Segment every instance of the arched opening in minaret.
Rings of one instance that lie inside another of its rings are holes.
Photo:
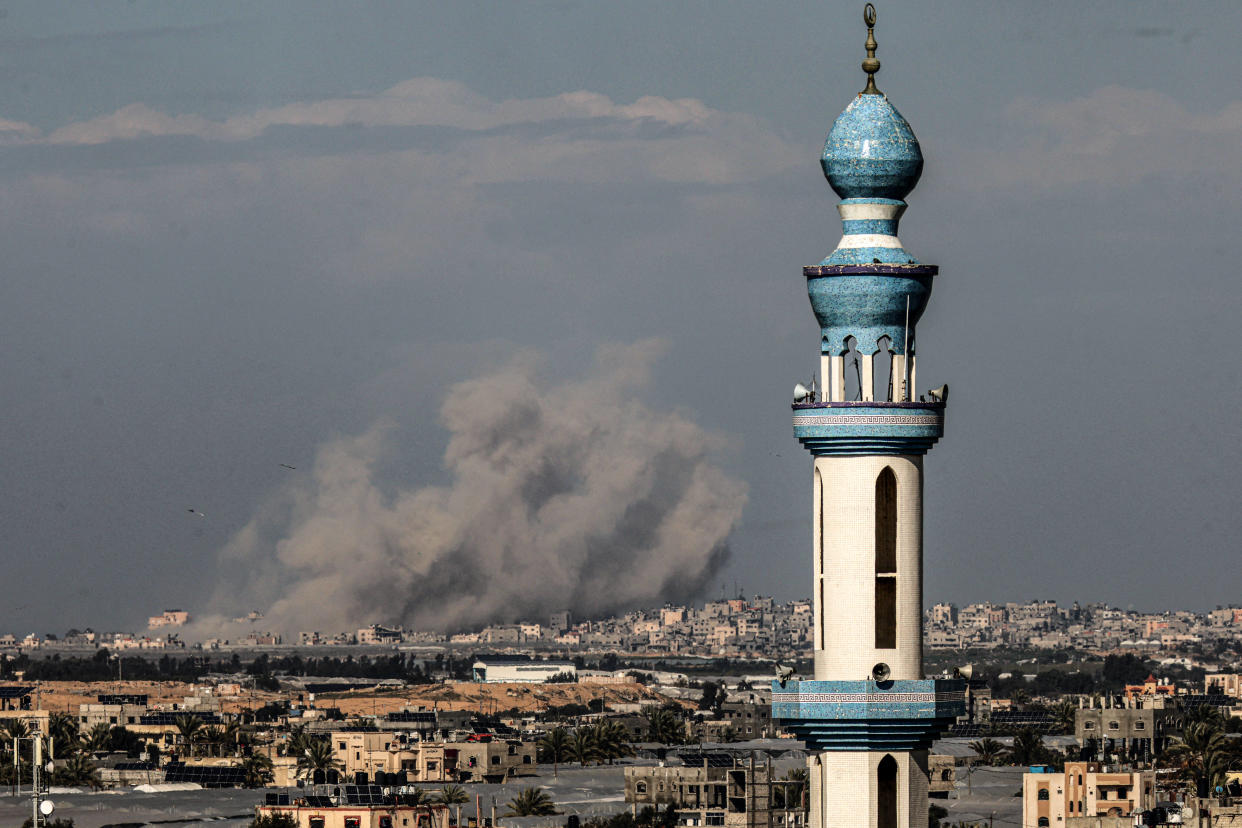
[[[896,649],[896,586],[897,564],[896,548],[897,528],[897,488],[895,475],[891,468],[886,466],[877,477],[875,488],[875,645],[877,649]]]
[[[885,755],[878,765],[877,772],[877,828],[897,828],[898,820],[898,762],[890,755]]]
[[[846,401],[856,401],[862,399],[861,367],[861,354],[857,347],[856,337],[848,336],[845,341],[846,348],[843,355],[843,367],[845,390],[844,397]]]
[[[877,349],[873,356],[873,369],[874,399],[878,401],[893,401],[891,378],[892,361],[891,340],[887,335],[881,337],[877,342]]]

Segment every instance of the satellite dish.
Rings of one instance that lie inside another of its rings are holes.
[[[871,676],[874,681],[879,682],[885,681],[891,673],[889,666],[885,663],[881,662],[875,665],[871,672]]]
[[[800,403],[804,402],[811,396],[811,392],[803,384],[799,383],[795,385],[794,392],[794,403]]]
[[[928,394],[935,401],[947,404],[948,388],[947,383],[938,388],[929,390]]]
[[[55,804],[49,799],[45,799],[40,802],[39,809],[40,813],[44,816],[49,816],[55,811]]]
[[[973,665],[967,664],[954,669],[954,673],[956,677],[964,679],[970,679],[973,675]]]

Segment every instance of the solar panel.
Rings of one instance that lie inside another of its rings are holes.
[[[152,771],[157,770],[157,766],[153,763],[149,762],[118,762],[113,767],[117,770],[140,771]]]
[[[735,763],[734,758],[731,754],[725,753],[709,753],[687,752],[678,754],[687,766],[703,766],[705,759],[709,767],[733,767]]]
[[[412,711],[398,711],[387,714],[386,720],[392,722],[424,722],[434,724],[436,723],[436,715],[434,712]]]
[[[0,699],[9,699],[18,698],[30,695],[34,691],[34,686],[0,686]]]
[[[244,785],[246,777],[244,770],[236,767],[200,766],[188,766],[183,763],[169,763],[165,768],[165,782],[188,782],[198,784],[205,788],[211,788],[232,787]]]
[[[222,724],[220,717],[214,713],[202,713],[198,712],[192,713],[162,711],[140,715],[140,725],[177,725],[179,718],[188,715],[196,717],[203,725]]]
[[[98,703],[108,705],[129,705],[146,706],[148,703],[148,696],[144,694],[98,694],[97,699]]]

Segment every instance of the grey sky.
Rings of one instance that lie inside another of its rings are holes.
[[[712,461],[746,484],[750,496],[719,581],[786,598],[807,593],[810,460],[790,436],[789,390],[815,370],[817,334],[799,267],[821,260],[840,236],[834,196],[818,171],[817,157],[830,122],[861,87],[861,4],[708,2],[546,3],[71,2],[10,2],[0,17],[0,347],[5,416],[0,424],[0,540],[8,570],[0,586],[0,630],[131,627],[166,605],[201,611],[219,582],[220,551],[333,442],[391,422],[392,449],[375,484],[390,493],[446,482],[441,402],[452,383],[500,370],[516,351],[538,350],[552,379],[586,376],[598,346],[661,337],[668,348],[636,395],[722,436]],[[928,165],[901,227],[907,250],[943,268],[920,333],[920,383],[953,386],[946,438],[927,458],[926,594],[929,599],[1097,599],[1154,608],[1237,602],[1239,379],[1232,344],[1242,301],[1235,247],[1242,211],[1242,60],[1236,48],[1242,7],[1231,3],[886,3],[879,4],[880,85],[917,131]]]

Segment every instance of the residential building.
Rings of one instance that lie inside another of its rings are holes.
[[[1044,769],[1034,769],[1023,776],[1023,809],[1022,828],[1065,828],[1067,819],[1085,817],[1124,817],[1152,807],[1154,803],[1155,771],[1109,771],[1096,762],[1067,762],[1063,773],[1042,772]]]

